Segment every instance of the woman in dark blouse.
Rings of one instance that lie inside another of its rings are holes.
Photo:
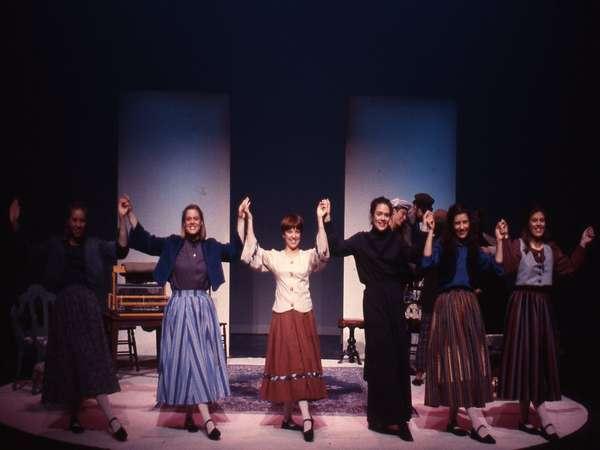
[[[386,197],[378,197],[371,202],[370,213],[372,227],[370,231],[357,233],[345,240],[338,239],[334,233],[330,222],[325,224],[331,256],[353,256],[357,267],[359,279],[365,286],[363,301],[363,308],[365,331],[365,360],[364,377],[368,384],[367,417],[369,429],[377,432],[396,435],[407,442],[413,440],[408,424],[412,410],[409,368],[409,342],[403,307],[403,293],[411,275],[408,263],[411,259],[411,248],[407,246],[400,233],[391,230],[389,225],[392,212],[392,204]],[[327,202],[327,217],[331,217],[329,200]]]
[[[484,443],[495,443],[480,409],[492,399],[491,371],[485,336],[484,325],[476,296],[473,290],[473,281],[481,271],[494,271],[501,274],[502,252],[502,240],[499,239],[494,257],[481,251],[471,228],[470,212],[461,205],[455,204],[449,208],[447,216],[447,227],[441,238],[433,244],[435,225],[433,213],[427,212],[424,221],[429,231],[423,252],[422,265],[423,269],[437,268],[439,294],[436,299],[432,315],[426,377],[425,404],[432,407],[445,406],[451,408],[447,431],[460,436],[468,435],[466,431],[458,426],[456,420],[459,406],[466,408],[472,423],[471,438]],[[498,224],[495,235],[500,236]]]
[[[155,280],[162,285],[169,281],[173,292],[165,309],[163,318],[157,399],[160,405],[185,405],[187,410],[184,426],[191,433],[199,430],[193,419],[193,407],[198,404],[207,435],[212,440],[219,440],[221,435],[210,416],[208,404],[230,394],[224,350],[222,345],[217,311],[208,290],[216,290],[224,281],[222,262],[231,262],[239,260],[244,232],[244,222],[242,212],[243,202],[238,211],[238,233],[233,243],[223,244],[212,238],[206,238],[206,230],[202,211],[196,204],[185,206],[181,216],[181,235],[172,235],[168,237],[155,237],[144,229],[131,209],[128,215],[132,227],[129,238],[131,247],[142,252],[160,257],[154,273]]]
[[[107,294],[103,289],[104,276],[117,260],[127,255],[127,230],[125,219],[128,207],[125,199],[120,199],[118,204],[119,222],[118,242],[110,242],[87,236],[87,209],[81,202],[69,205],[64,237],[51,238],[32,253],[44,262],[43,284],[45,288],[57,294],[50,318],[42,397],[42,402],[48,404],[62,404],[70,409],[69,429],[75,433],[82,433],[84,429],[77,417],[83,399],[94,396],[107,419],[110,432],[119,441],[127,440],[127,433],[113,413],[107,395],[120,390],[108,346],[102,318],[102,310]],[[10,205],[9,216],[14,232],[19,231],[20,203],[16,200]],[[19,232],[16,239],[23,241]]]
[[[500,398],[520,400],[521,418],[518,429],[530,434],[541,434],[546,440],[557,440],[558,436],[546,410],[546,402],[561,400],[558,364],[558,352],[551,303],[552,288],[555,277],[571,274],[583,264],[586,246],[594,239],[594,230],[590,226],[583,232],[580,242],[570,257],[564,254],[556,244],[549,239],[546,212],[538,206],[531,208],[527,216],[527,224],[519,239],[507,241],[504,246],[504,268],[507,273],[516,273],[516,282],[508,304],[504,336],[504,346],[499,389]],[[535,428],[529,421],[530,402],[536,408],[542,424],[542,429]],[[508,238],[508,225],[503,221],[501,230],[504,238]]]

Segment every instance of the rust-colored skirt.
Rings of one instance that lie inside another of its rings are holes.
[[[318,400],[326,397],[326,392],[320,355],[320,345],[312,310],[304,313],[294,310],[281,313],[273,312],[268,339],[266,361],[260,393],[262,399],[274,402],[290,402],[302,400]]]
[[[549,290],[538,288],[517,288],[512,294],[508,304],[504,340],[504,346],[499,388],[499,397],[506,399],[529,401],[539,404],[545,401],[556,401],[561,399],[558,363],[557,357],[558,352],[552,315],[551,300]]]
[[[459,407],[484,407],[486,402],[492,401],[491,369],[485,335],[485,329],[476,295],[469,290],[455,289],[441,294],[436,298],[430,332],[430,339],[427,360],[427,377],[425,399],[425,405],[436,407],[440,406]]]

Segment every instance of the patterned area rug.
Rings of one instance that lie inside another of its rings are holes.
[[[349,367],[329,368],[325,367],[324,372],[324,380],[326,385],[328,398],[317,401],[311,402],[311,410],[313,414],[342,415],[366,415],[366,382],[362,379],[363,371],[362,367]],[[232,396],[219,402],[214,411],[258,413],[262,414],[267,413],[278,414],[282,412],[282,405],[264,401],[259,398],[259,391],[263,370],[263,366],[251,365],[232,365],[228,367],[230,384]]]

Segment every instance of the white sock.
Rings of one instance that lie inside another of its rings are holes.
[[[549,435],[557,431],[553,425],[552,426],[552,421],[546,407],[546,401],[537,407],[537,410],[542,426]],[[546,428],[547,425],[551,425]]]
[[[468,415],[471,420],[472,428],[476,431],[483,437],[489,433],[489,426],[482,413],[481,409],[476,407],[471,407],[466,409]],[[479,428],[483,426],[483,428]]]

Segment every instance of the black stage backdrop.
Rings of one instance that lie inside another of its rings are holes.
[[[397,1],[381,2],[273,2],[269,1],[135,2],[22,2],[8,14],[8,43],[3,65],[6,78],[3,89],[6,131],[1,135],[4,164],[3,208],[13,195],[20,195],[24,206],[23,226],[40,238],[61,230],[64,204],[74,197],[85,199],[91,207],[92,232],[107,238],[114,234],[117,175],[117,108],[120,93],[131,90],[175,90],[228,94],[231,99],[231,208],[245,195],[253,196],[257,233],[267,248],[281,245],[277,225],[283,212],[296,210],[308,217],[307,237],[314,235],[313,211],[316,200],[328,195],[335,203],[334,221],[343,230],[344,154],[348,97],[358,95],[389,95],[418,99],[452,99],[458,107],[457,200],[485,210],[490,227],[500,216],[510,219],[514,231],[521,226],[523,210],[533,198],[545,203],[551,213],[554,237],[566,251],[574,248],[586,223],[599,228],[597,166],[591,162],[599,142],[597,131],[598,73],[593,66],[598,54],[597,7],[593,1],[568,2],[476,1],[427,2]],[[590,253],[587,267],[574,281],[566,281],[557,305],[566,372],[565,387],[590,400],[593,394],[593,374],[588,363],[598,336],[595,312],[599,260],[596,242]],[[250,323],[267,323],[273,281],[233,266],[231,276],[231,331]],[[336,261],[312,283],[315,297],[329,304],[318,319],[324,325],[334,325],[342,306],[342,262]],[[22,283],[16,271],[8,269],[3,307],[3,330],[7,330],[6,307]],[[482,305],[489,329],[501,329],[505,306],[500,302]],[[252,314],[254,302],[265,305],[258,316]]]

